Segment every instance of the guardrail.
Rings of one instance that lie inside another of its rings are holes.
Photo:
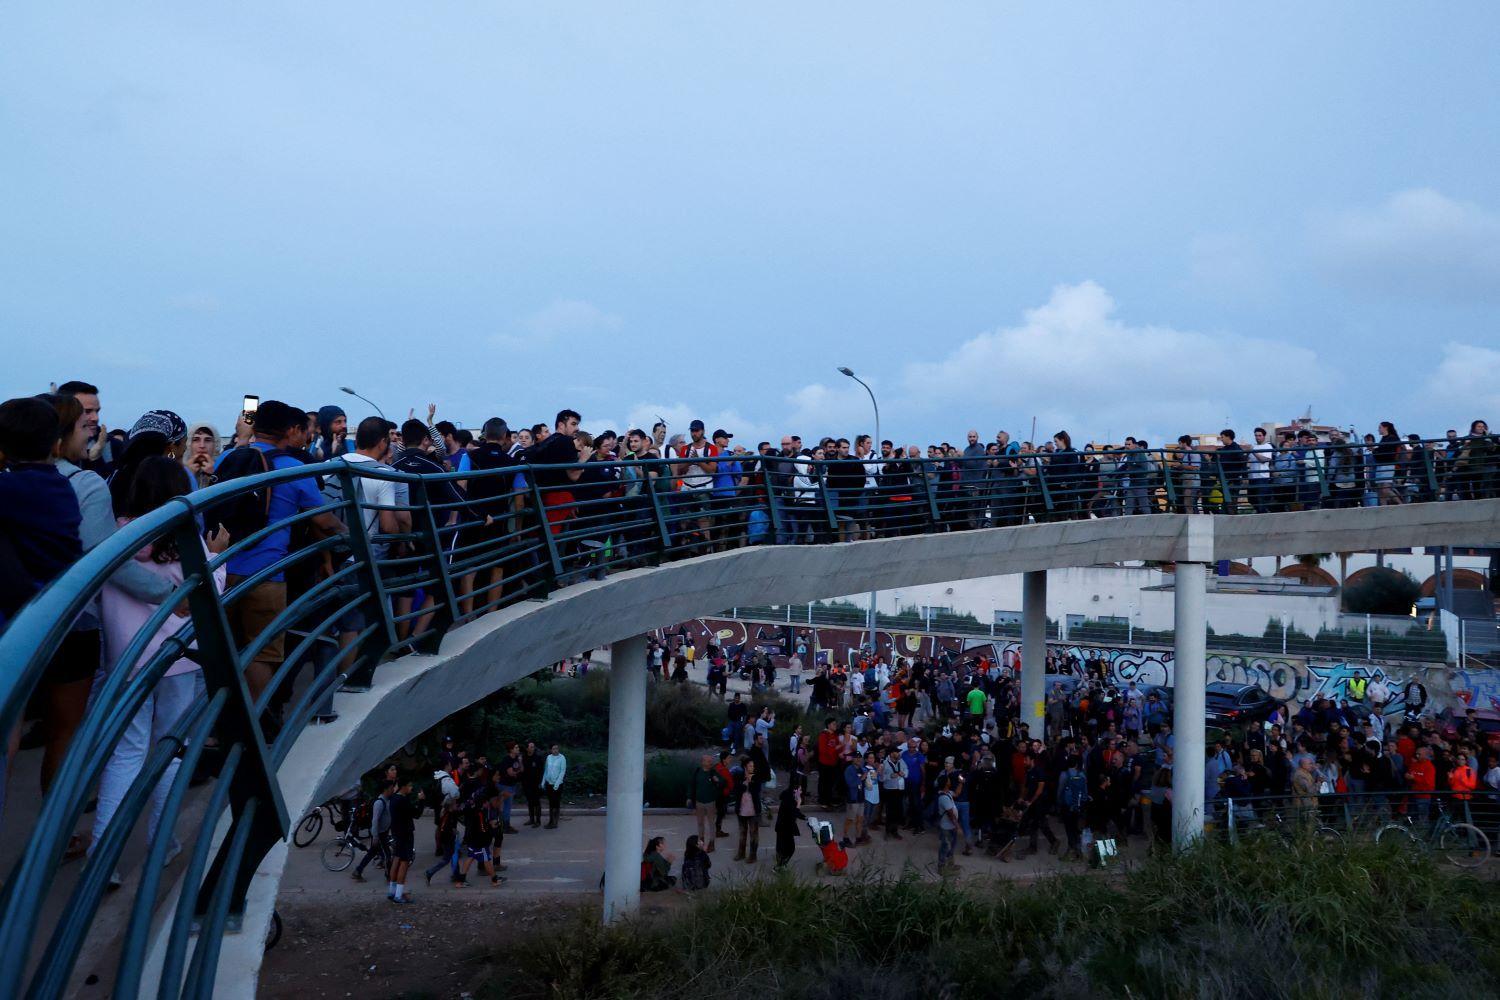
[[[1214,462],[1186,472],[1171,452],[1102,453],[1097,465],[1073,452],[987,458],[980,479],[957,459],[889,462],[871,484],[855,465],[790,458],[727,457],[709,474],[663,460],[591,462],[416,476],[336,460],[222,483],[174,500],[130,523],[86,555],[18,614],[0,638],[0,732],[12,732],[75,618],[98,597],[115,571],[148,545],[175,543],[184,579],[123,649],[113,651],[22,853],[0,892],[0,980],[36,998],[55,996],[66,988],[126,843],[151,805],[157,781],[180,761],[161,806],[161,831],[175,830],[195,771],[211,771],[201,821],[190,831],[159,978],[161,996],[211,994],[221,936],[239,918],[248,881],[264,854],[289,830],[276,773],[301,731],[338,688],[366,688],[380,660],[412,650],[435,650],[448,629],[493,610],[599,574],[749,544],[808,544],[1115,514],[1207,510],[1228,514],[1273,507],[1346,506],[1352,451],[1320,449],[1301,455],[1296,481],[1263,491],[1238,464]],[[205,690],[154,745],[100,836],[57,920],[41,919],[70,837],[112,751],[165,674],[188,653],[201,667]],[[211,554],[202,545],[202,525],[248,494],[315,481],[322,501]],[[114,988],[120,996],[140,991],[151,923],[172,837],[165,834],[151,842],[120,942]],[[1472,462],[1445,466],[1428,450],[1395,481],[1410,500],[1468,499],[1494,493],[1493,471]],[[301,540],[220,591],[213,574],[288,529]],[[142,663],[141,653],[184,601],[190,614]],[[391,483],[399,498],[393,505],[365,502],[381,483]],[[265,604],[265,586],[285,576],[285,602]],[[410,523],[381,531],[383,509]],[[345,527],[328,533],[322,515],[332,516]]]
[[[1426,619],[1398,616],[1340,616],[1343,620],[1361,619],[1364,628],[1322,629],[1311,635],[1276,619],[1259,635],[1208,632],[1207,648],[1212,651],[1263,655],[1268,653],[1325,658],[1448,662],[1445,634]],[[971,616],[942,613],[877,613],[877,628],[894,633],[918,633],[998,640],[1019,640],[1022,631],[1019,622],[997,621],[986,624]],[[723,613],[724,617],[804,627],[844,628],[863,632],[868,626],[868,612],[847,605],[808,604],[734,607]],[[1048,640],[1087,646],[1139,646],[1171,648],[1175,637],[1174,629],[1140,629],[1132,623],[1086,621],[1069,625],[1063,620],[1049,619],[1046,627]]]
[[[1291,793],[1235,797],[1222,795],[1208,804],[1209,819],[1214,829],[1232,844],[1252,834],[1320,837],[1327,840],[1368,839],[1383,843],[1388,836],[1402,846],[1424,846],[1461,867],[1476,867],[1489,860],[1500,837],[1500,795],[1483,787],[1475,791],[1459,792],[1448,790],[1421,792],[1406,790],[1336,793],[1300,796]]]

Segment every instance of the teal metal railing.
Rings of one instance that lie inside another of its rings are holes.
[[[1353,467],[1355,449],[1301,456],[1295,480],[1253,482],[1238,465],[1208,461],[1187,474],[1174,452],[1105,453],[1071,459],[1037,453],[985,458],[978,470],[955,459],[891,461],[872,487],[858,466],[782,457],[729,456],[702,490],[680,464],[656,460],[510,468],[422,477],[333,461],[213,485],[137,518],[81,559],[16,615],[0,639],[0,732],[13,732],[72,624],[122,565],[155,541],[174,540],[182,556],[183,581],[124,648],[113,651],[21,854],[0,891],[0,980],[27,997],[55,997],[67,987],[132,832],[148,813],[157,784],[176,758],[181,764],[165,796],[159,834],[149,846],[115,958],[114,995],[205,996],[211,994],[222,934],[239,920],[249,879],[266,853],[289,829],[276,771],[311,718],[328,711],[334,691],[366,689],[380,662],[411,650],[435,650],[446,632],[489,611],[610,572],[742,545],[803,544],[1014,525],[1073,517],[1202,510],[1228,514],[1353,502],[1336,469]],[[68,843],[115,745],[167,671],[188,653],[202,668],[203,692],[151,749],[60,908],[43,905],[57,887]],[[209,554],[201,544],[203,523],[236,498],[297,480],[317,482],[326,501]],[[1405,502],[1494,496],[1495,468],[1443,458],[1438,443],[1404,465],[1395,484]],[[214,573],[261,541],[287,529],[294,535],[286,555],[219,590]],[[159,977],[144,983],[149,928],[164,879],[178,881]],[[176,831],[187,841],[180,869],[162,870],[171,839],[190,799],[204,808],[193,829]],[[286,578],[286,598],[269,620],[251,617],[249,605],[278,574]],[[138,663],[150,639],[184,601],[189,613],[171,638]],[[398,502],[377,507],[364,500],[361,485],[382,480],[394,484]],[[381,510],[396,514],[399,531],[381,531]],[[345,527],[331,532],[317,526],[327,513]],[[188,793],[195,773],[210,776],[204,790]],[[1374,490],[1390,486],[1370,468],[1366,483]],[[258,661],[263,668],[253,691],[246,672]]]

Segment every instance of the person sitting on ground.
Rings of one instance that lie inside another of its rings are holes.
[[[640,891],[647,892],[665,891],[676,885],[677,879],[670,874],[671,864],[671,856],[665,849],[666,837],[658,836],[650,839],[643,854]]]
[[[700,845],[700,839],[696,834],[687,838],[684,856],[681,866],[682,887],[688,891],[699,891],[708,887],[710,880],[709,872],[713,863],[708,854]]]

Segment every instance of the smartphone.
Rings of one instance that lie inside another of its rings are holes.
[[[256,395],[250,395],[246,394],[243,398],[242,412],[248,416],[252,416],[257,412],[260,398]]]

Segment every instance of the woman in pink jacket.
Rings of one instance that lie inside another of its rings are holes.
[[[100,781],[92,841],[96,845],[141,769],[152,746],[170,731],[203,690],[201,666],[192,658],[196,647],[172,664],[139,709],[110,755]],[[120,663],[120,656],[160,606],[143,601],[113,583],[104,586],[101,605],[107,669],[138,671],[155,653],[163,641],[177,632],[185,622],[187,611],[185,602],[166,619],[133,664]],[[126,492],[126,516],[120,518],[121,526],[193,490],[188,472],[181,463],[165,456],[146,458],[134,471]],[[175,586],[184,579],[180,558],[173,541],[162,539],[139,551],[134,558],[145,570],[166,578]],[[154,839],[165,798],[180,764],[174,758],[155,787],[148,835]],[[210,539],[206,549],[221,553],[230,539],[221,531]],[[168,863],[182,850],[175,838],[165,858]],[[224,569],[215,572],[215,587],[223,590]],[[111,886],[120,884],[119,872],[111,876]]]

